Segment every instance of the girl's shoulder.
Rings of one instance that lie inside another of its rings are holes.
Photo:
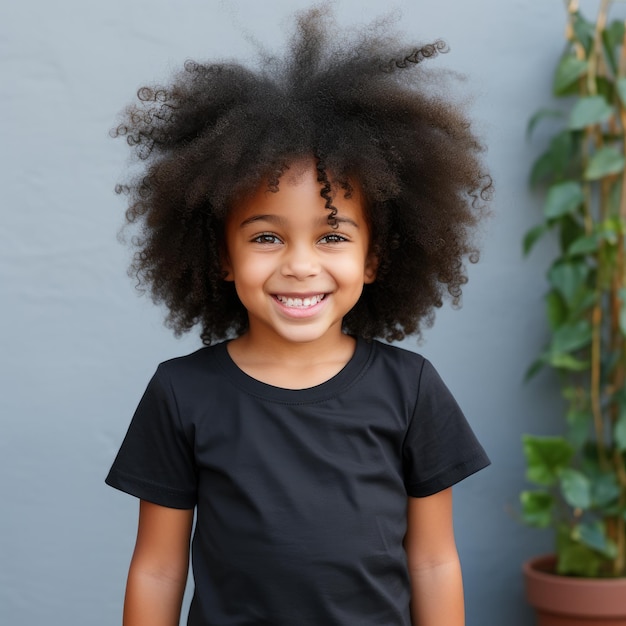
[[[387,367],[408,368],[413,370],[416,368],[421,369],[428,361],[423,355],[410,349],[393,344],[375,340],[371,342],[372,344],[372,354],[375,359],[382,360]]]
[[[159,364],[156,371],[156,376],[162,379],[166,379],[173,382],[182,381],[196,378],[199,376],[205,376],[213,371],[219,372],[220,355],[226,351],[226,342],[224,342],[202,347],[190,353],[165,360]]]

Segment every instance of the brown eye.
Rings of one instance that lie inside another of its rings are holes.
[[[251,240],[255,243],[266,244],[272,244],[281,243],[281,241],[276,235],[269,233],[265,233],[258,235]]]
[[[332,233],[334,234],[329,234],[321,238],[320,241],[322,243],[339,243],[343,242],[348,241],[348,239],[340,235],[336,234]]]

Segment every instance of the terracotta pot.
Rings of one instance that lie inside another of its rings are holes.
[[[538,626],[626,626],[626,578],[612,579],[599,579],[561,576],[553,573],[556,559],[552,554],[529,560],[523,567],[526,589],[526,596],[530,604],[536,610]]]

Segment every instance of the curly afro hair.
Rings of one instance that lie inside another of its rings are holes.
[[[125,137],[143,167],[139,175],[116,190],[129,196],[126,224],[136,225],[134,259],[129,271],[156,302],[167,305],[167,323],[178,335],[200,325],[202,342],[208,344],[246,332],[247,314],[230,282],[225,281],[221,262],[225,219],[231,206],[264,183],[275,192],[290,163],[314,156],[321,195],[326,201],[331,226],[334,222],[333,192],[340,191],[349,197],[356,184],[363,195],[372,233],[372,249],[380,261],[376,282],[366,286],[359,301],[344,319],[344,331],[370,339],[399,340],[431,324],[446,295],[457,305],[467,279],[464,261],[479,258],[472,238],[489,198],[491,180],[482,168],[482,148],[460,106],[442,90],[436,75],[426,72],[422,62],[447,50],[443,42],[414,46],[404,43],[382,23],[351,35],[339,33],[326,6],[319,6],[297,15],[295,33],[282,59],[262,53],[256,69],[233,63],[202,64],[188,60],[169,86],[143,87],[112,135]]]

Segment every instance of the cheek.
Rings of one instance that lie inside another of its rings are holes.
[[[238,284],[243,288],[260,287],[268,278],[272,274],[274,267],[270,260],[262,257],[246,257],[237,260],[233,265],[233,274],[236,284]]]
[[[357,287],[361,287],[363,283],[368,282],[368,271],[366,262],[363,257],[359,256],[358,257],[346,258],[337,263],[334,268],[334,273],[338,281],[346,284],[350,283]]]

